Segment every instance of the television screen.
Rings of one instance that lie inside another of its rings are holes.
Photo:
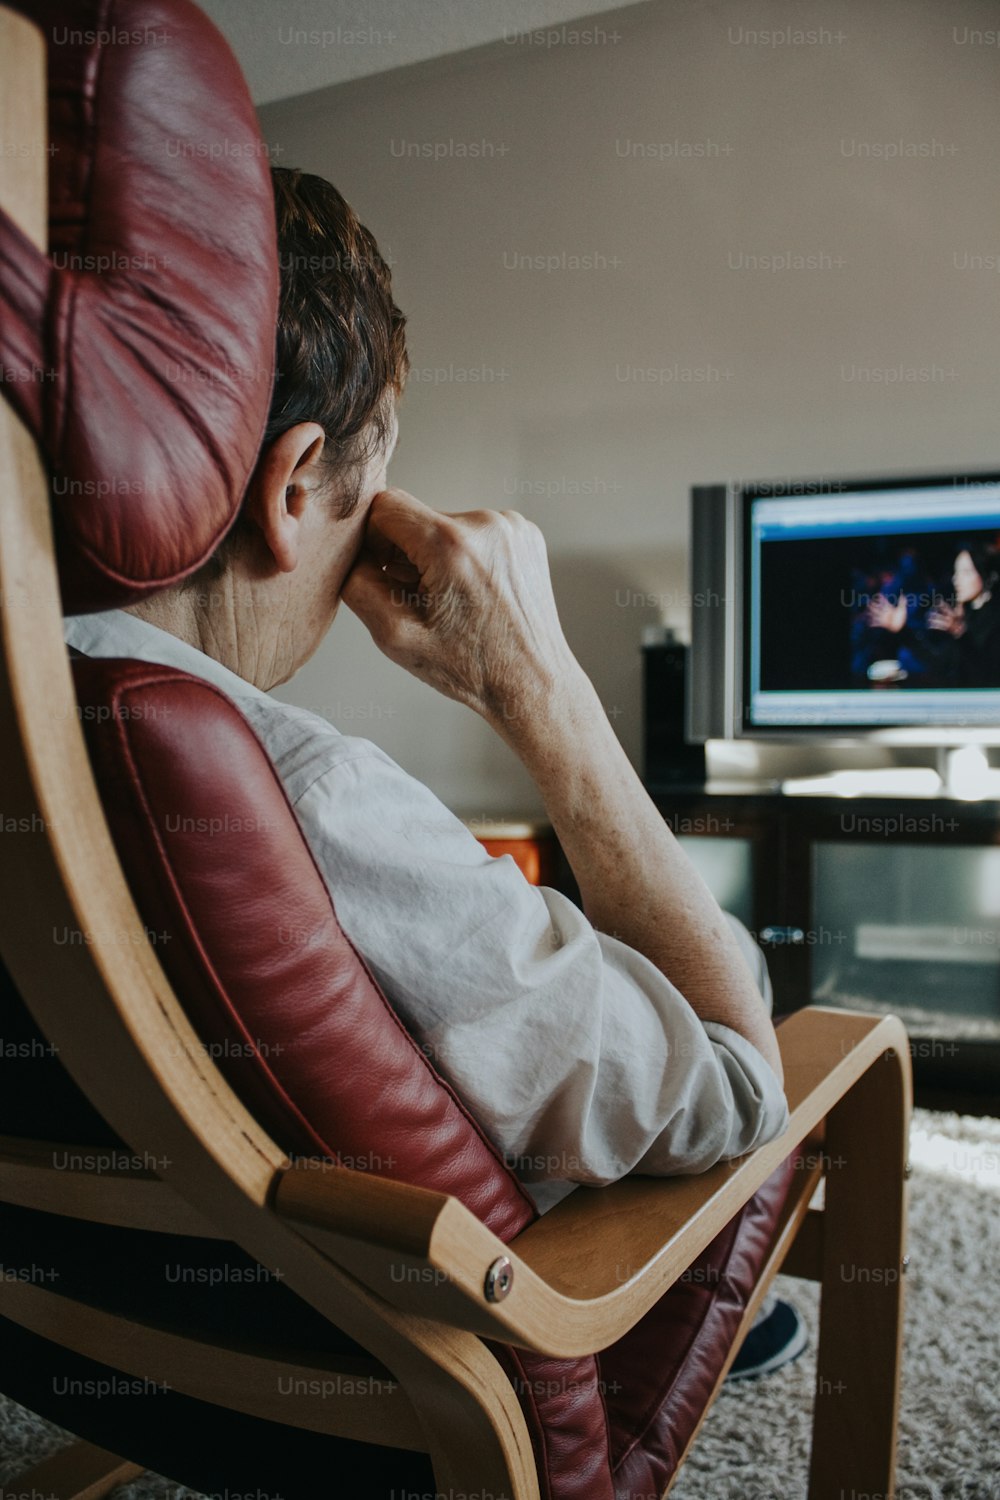
[[[1000,477],[970,481],[863,487],[831,494],[744,494],[745,630],[744,728],[748,729],[1000,726]]]

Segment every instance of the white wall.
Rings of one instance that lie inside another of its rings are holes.
[[[223,31],[233,47],[256,103],[268,103],[489,42],[531,30],[562,31],[590,8],[586,0],[438,0],[278,0],[199,0],[199,5]],[[629,4],[633,0],[599,0],[610,9]]]
[[[596,45],[497,45],[265,107],[262,128],[281,160],[334,180],[392,255],[397,299],[408,313],[413,374],[401,412],[402,439],[391,479],[441,509],[518,506],[546,531],[564,627],[635,761],[641,752],[639,632],[658,618],[685,622],[687,490],[694,481],[997,465],[1000,216],[1000,10],[985,0],[852,0],[699,4],[696,0],[655,0],[609,15]],[[328,714],[343,730],[372,738],[461,812],[536,809],[537,797],[513,758],[471,713],[444,701],[381,658],[354,619],[345,617],[284,695]],[[566,269],[511,268],[520,256],[568,257]],[[806,264],[755,270],[750,257],[807,257]],[[401,154],[412,143],[449,152],[438,160]],[[591,256],[597,268],[570,269],[570,258]],[[457,151],[472,142],[485,153],[471,159]]]

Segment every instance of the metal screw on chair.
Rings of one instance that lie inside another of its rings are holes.
[[[903,1256],[901,1264],[902,1270],[902,1274],[905,1275],[908,1270],[910,1262],[910,1256],[907,1254]]]
[[[904,1166],[904,1170],[903,1174],[905,1179],[910,1179],[912,1175],[912,1165],[908,1160]]]
[[[485,1284],[485,1292],[486,1300],[490,1302],[498,1302],[506,1298],[512,1288],[513,1280],[513,1268],[508,1258],[500,1257],[493,1262],[486,1275]]]

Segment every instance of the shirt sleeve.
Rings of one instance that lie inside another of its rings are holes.
[[[494,859],[432,793],[371,744],[338,736],[337,763],[318,774],[295,800],[297,814],[329,887],[339,920],[432,1064],[450,1081],[518,1176],[526,1182],[607,1184],[632,1171],[658,1175],[694,1173],[759,1146],[785,1129],[789,1113],[779,1081],[761,1053],[722,1023],[702,1022],[681,993],[649,959],[596,929],[572,902],[553,890],[530,886],[510,856]]]

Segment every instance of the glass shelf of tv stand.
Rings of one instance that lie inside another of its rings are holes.
[[[811,907],[815,932],[829,934],[830,941],[814,944],[810,989],[813,1002],[876,1010],[893,1009],[916,1035],[974,1038],[1000,1043],[1000,846],[954,842],[961,830],[957,816],[904,817],[897,807],[872,828],[873,818],[841,816],[843,838],[811,840]],[[924,841],[897,841],[892,838],[893,817],[905,827],[908,820]],[[849,836],[860,825],[860,838]]]
[[[943,1108],[1000,1109],[1000,799],[967,800],[944,794],[920,797],[784,795],[774,782],[740,780],[650,789],[662,814],[688,848],[717,841],[718,851],[698,865],[719,900],[743,919],[765,949],[779,1014],[813,1003],[901,1016],[910,1034],[918,1093],[944,1100]],[[952,929],[964,929],[971,941],[956,941]],[[736,890],[740,905],[723,897]]]

